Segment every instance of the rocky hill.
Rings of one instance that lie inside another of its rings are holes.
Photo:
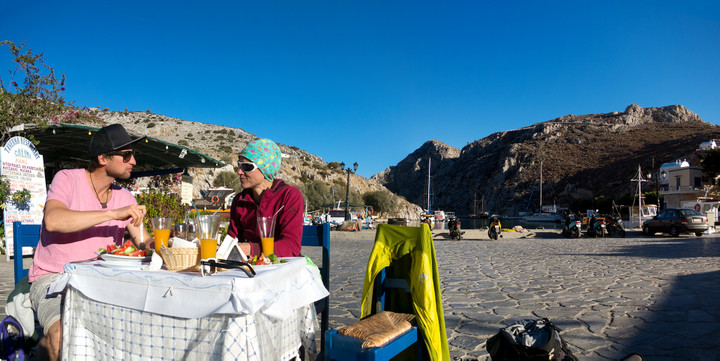
[[[232,164],[236,163],[238,154],[249,141],[258,137],[242,129],[192,121],[187,121],[149,112],[129,111],[113,111],[94,108],[89,111],[107,124],[120,123],[132,134],[145,135],[184,146],[229,164],[225,168],[215,169],[192,169],[189,173],[193,176],[194,198],[200,198],[200,190],[212,187],[212,182],[221,171],[233,171]],[[294,185],[299,185],[310,180],[319,180],[329,185],[335,183],[345,185],[347,175],[340,170],[332,167],[320,157],[293,146],[277,142],[285,158],[278,177]],[[387,190],[383,185],[356,174],[351,174],[350,189],[360,194],[372,191]],[[414,215],[419,214],[420,208],[398,197],[397,202],[402,210],[409,210]],[[87,124],[94,126],[102,126],[97,124]]]
[[[436,141],[429,141],[396,165],[374,176],[373,179],[412,202],[426,206],[428,159],[431,159],[432,208],[454,211],[460,214],[470,214],[480,207],[480,199],[484,198],[485,209],[499,214],[512,215],[519,211],[539,209],[539,175],[542,162],[543,190],[542,204],[566,207],[574,200],[605,196],[615,198],[632,193],[636,186],[632,181],[639,165],[648,172],[658,169],[660,165],[692,154],[702,142],[720,138],[720,127],[702,121],[698,115],[680,105],[644,109],[634,103],[623,111],[604,114],[568,115],[519,129],[496,133],[467,145],[461,151]]]

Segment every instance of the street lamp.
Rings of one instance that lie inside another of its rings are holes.
[[[649,173],[648,172],[647,177],[650,181],[654,181],[655,184],[656,200],[657,211],[659,212],[660,208],[660,203],[659,184],[659,179],[662,175],[664,179],[664,175],[656,173]]]
[[[353,169],[348,168],[344,170],[347,172],[347,183],[346,194],[345,215],[345,219],[346,221],[350,220],[349,203],[349,191],[350,177],[350,173],[356,171],[358,167],[358,163],[356,161],[353,165]],[[340,165],[341,169],[345,168],[345,164],[343,161]]]

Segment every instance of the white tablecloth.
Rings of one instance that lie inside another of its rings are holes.
[[[317,266],[308,265],[304,257],[288,258],[289,262],[277,265],[255,266],[257,274],[254,278],[249,278],[241,270],[229,270],[210,276],[202,277],[196,272],[147,271],[127,270],[100,266],[103,261],[93,261],[66,265],[64,274],[51,285],[51,291],[59,291],[70,285],[88,297],[96,301],[144,311],[185,318],[198,318],[213,314],[253,314],[260,312],[272,318],[283,319],[290,316],[294,309],[312,303],[329,295],[328,291],[324,288]]]
[[[301,344],[314,353],[317,322],[313,302],[328,295],[316,267],[307,264],[304,258],[294,258],[285,264],[257,267],[257,276],[249,279],[242,271],[232,270],[204,277],[196,273],[181,273],[166,271],[139,271],[116,269],[100,266],[100,261],[66,265],[65,274],[51,286],[51,290],[61,290],[67,286],[63,319],[63,360],[70,360],[258,360],[287,360],[297,355],[297,350]]]

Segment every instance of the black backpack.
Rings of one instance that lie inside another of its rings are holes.
[[[577,361],[560,336],[557,327],[546,318],[535,320],[527,320],[513,324],[501,329],[496,335],[487,340],[486,347],[492,361],[532,361],[536,360],[549,361]]]

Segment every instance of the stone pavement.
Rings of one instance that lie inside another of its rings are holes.
[[[529,318],[548,317],[562,329],[561,334],[579,360],[616,360],[631,352],[639,352],[648,360],[720,360],[720,278],[720,236],[644,237],[638,232],[630,232],[626,239],[565,239],[552,230],[527,233],[507,233],[498,241],[489,241],[484,232],[469,230],[462,241],[449,241],[445,231],[435,231],[434,236],[451,358],[458,360],[489,360],[484,343],[506,323]],[[364,273],[374,237],[374,230],[359,232],[331,232],[331,327],[336,328],[358,321]],[[4,305],[13,283],[12,262],[0,262],[0,312],[4,313]],[[314,260],[319,255],[307,252]]]
[[[462,241],[449,241],[446,233],[434,231],[434,235],[450,354],[454,360],[490,360],[484,343],[505,324],[522,319],[547,317],[562,329],[561,334],[579,360],[617,360],[631,352],[638,352],[648,360],[720,360],[720,277],[720,238],[716,235],[671,237],[661,236],[646,238],[638,232],[630,232],[626,239],[564,239],[554,230],[507,234],[498,241],[489,241],[486,234],[471,230]],[[332,233],[331,327],[336,328],[358,320],[365,268],[375,233],[364,231],[357,234]]]

